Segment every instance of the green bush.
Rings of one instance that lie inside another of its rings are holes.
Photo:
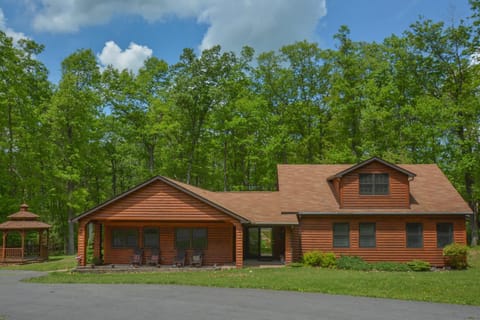
[[[407,262],[408,267],[413,271],[419,272],[424,271],[429,271],[431,270],[431,266],[429,262],[424,261],[420,260],[413,260],[409,262]]]
[[[323,253],[321,257],[321,267],[323,268],[327,268],[334,269],[336,266],[336,255],[332,252],[326,252],[328,253]]]
[[[457,269],[459,270],[468,268],[467,258],[468,252],[468,247],[465,245],[453,243],[444,247],[443,251],[443,255],[445,258],[446,265],[453,269]]]
[[[308,251],[310,252],[306,252],[303,256],[303,263],[308,266],[311,266],[316,267],[321,266],[322,262],[322,252],[318,251]]]
[[[411,271],[410,267],[408,265],[404,263],[392,262],[379,262],[371,264],[371,268],[374,270],[381,271],[387,271],[391,272],[393,271],[398,272],[402,272]]]
[[[372,269],[371,265],[363,260],[361,257],[355,256],[341,256],[336,260],[336,265],[338,269],[353,270],[367,271]]]

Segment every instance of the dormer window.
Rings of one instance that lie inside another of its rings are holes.
[[[361,173],[363,174],[359,174],[359,191],[360,195],[389,195],[389,174],[367,174]]]

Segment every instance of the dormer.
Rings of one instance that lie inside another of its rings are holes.
[[[340,208],[365,209],[398,208],[410,208],[410,181],[414,180],[415,174],[398,166],[376,157],[373,157],[338,173],[328,178],[339,204]]]

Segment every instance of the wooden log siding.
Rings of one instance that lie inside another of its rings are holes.
[[[373,162],[351,172],[343,177],[342,178],[340,184],[340,208],[367,208],[371,209],[376,208],[409,208],[410,204],[409,187],[409,183],[408,176],[394,169],[377,162]],[[376,173],[378,174],[385,173],[389,174],[389,195],[360,195],[359,190],[359,173]]]
[[[232,263],[234,260],[233,225],[240,224],[237,220],[216,208],[205,203],[161,181],[155,181],[101,208],[86,218],[79,220],[79,255],[84,256],[86,243],[86,234],[84,227],[87,220],[103,225],[105,233],[103,236],[104,264],[129,264],[134,248],[112,248],[111,230],[116,227],[133,228],[138,228],[139,246],[143,248],[143,227],[158,227],[160,232],[160,246],[161,264],[172,264],[176,253],[174,245],[175,235],[175,227],[190,228],[200,227],[208,229],[208,247],[205,252],[203,263],[207,265]],[[237,251],[239,250],[238,243],[242,238],[237,236]],[[146,250],[146,258],[151,252]],[[243,261],[239,258],[236,265]],[[83,259],[81,264],[85,265]]]
[[[136,228],[138,231],[138,245],[143,248],[143,228],[147,228],[155,227],[159,228],[160,244],[160,264],[167,265],[173,264],[176,255],[175,240],[175,228],[207,228],[207,247],[204,251],[204,257],[203,261],[204,265],[216,265],[230,264],[234,262],[233,253],[233,229],[231,224],[227,223],[181,223],[169,222],[154,224],[156,223],[133,222],[117,223],[105,224],[104,249],[104,262],[107,264],[130,264],[133,253],[133,248],[112,248],[112,230],[118,228]],[[144,263],[151,254],[150,249],[145,248]],[[187,259],[186,263],[188,264],[193,250],[187,250]]]
[[[101,220],[120,220],[153,221],[157,220],[168,221],[196,221],[200,222],[217,221],[229,221],[233,223],[236,220],[217,209],[181,191],[174,188],[161,181],[155,181],[150,184],[110,204],[94,213],[92,219]]]
[[[398,215],[386,216],[351,216],[347,217],[333,216],[309,217],[303,216],[301,220],[301,250],[302,254],[309,251],[318,250],[325,252],[333,252],[339,255],[357,255],[370,262],[389,261],[406,262],[416,259],[427,261],[436,266],[444,266],[444,261],[441,248],[437,248],[437,241],[436,224],[443,222],[454,224],[454,242],[464,244],[466,243],[465,217],[461,215],[414,216],[410,217]],[[363,222],[376,223],[376,248],[359,248],[359,224]],[[423,223],[423,248],[406,248],[406,223]],[[349,223],[350,229],[350,248],[333,248],[333,223]]]

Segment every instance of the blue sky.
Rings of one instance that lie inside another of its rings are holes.
[[[468,0],[247,0],[28,0],[0,0],[0,29],[15,38],[27,37],[45,45],[45,51],[37,58],[45,63],[50,72],[50,79],[56,83],[60,77],[60,63],[66,56],[81,48],[91,48],[97,56],[100,65],[111,64],[120,69],[127,68],[136,71],[146,58],[152,55],[165,60],[170,64],[176,63],[184,47],[194,48],[197,52],[219,43],[225,50],[239,51],[244,44],[254,47],[258,53],[268,50],[275,50],[283,45],[306,39],[318,43],[323,48],[334,48],[333,36],[341,25],[348,25],[354,40],[381,42],[386,37],[392,34],[400,34],[421,16],[437,21],[449,23],[470,16]]]

